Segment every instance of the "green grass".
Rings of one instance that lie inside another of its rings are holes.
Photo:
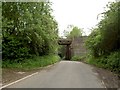
[[[49,65],[53,64],[59,61],[60,60],[59,56],[55,55],[48,55],[46,56],[36,56],[30,59],[25,59],[24,62],[18,63],[12,62],[12,63],[7,60],[7,61],[2,62],[2,67],[5,68],[14,68],[26,70],[30,70],[35,69]]]
[[[114,52],[113,51],[110,55],[98,57],[99,58],[95,58],[91,56],[88,56],[88,58],[86,60],[87,63],[94,65],[98,67],[108,69],[114,72],[119,73],[120,73],[120,51],[116,52],[118,51]]]
[[[85,57],[84,55],[82,56],[76,55],[72,57],[71,60],[74,61],[84,61]]]

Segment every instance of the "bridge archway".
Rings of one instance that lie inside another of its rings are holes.
[[[59,39],[58,42],[59,45],[66,45],[65,58],[66,60],[70,60],[71,58],[71,46],[70,46],[72,42],[72,40],[70,39]]]

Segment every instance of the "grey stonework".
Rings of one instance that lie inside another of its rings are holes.
[[[84,44],[85,44],[85,40],[87,39],[87,36],[82,36],[80,37],[75,38],[72,40],[71,49],[71,56],[82,56],[86,54],[87,50]]]

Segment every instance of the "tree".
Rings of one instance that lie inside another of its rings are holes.
[[[81,29],[76,26],[74,26],[68,37],[70,38],[74,38],[77,37],[82,36],[82,29]]]
[[[117,3],[111,3],[106,6],[110,9],[108,10],[103,13],[104,15],[103,17],[105,18],[101,20],[98,25],[98,28],[93,29],[93,32],[91,33],[87,42],[87,46],[94,54],[94,56],[97,56],[109,54],[114,51],[116,51],[120,49],[120,19],[119,21],[120,17],[120,11],[119,13],[120,6],[120,2],[115,2]],[[96,54],[94,53],[95,51],[96,53]]]
[[[3,46],[3,54],[4,60],[7,59],[13,60],[17,59],[22,58],[22,59],[27,58],[31,55],[44,55],[48,54],[53,53],[57,50],[57,42],[58,34],[57,23],[56,21],[51,14],[52,11],[50,2],[3,2],[2,5],[2,23],[3,43],[2,48]]]
[[[89,59],[87,60],[91,63],[104,68],[108,68],[112,71],[114,71],[120,75],[120,68],[119,70],[120,66],[120,11],[119,13],[120,9],[120,2],[112,2],[107,5],[108,10],[101,14],[103,14],[103,19],[98,23],[98,27],[93,29],[92,33],[89,36],[88,40],[86,41],[86,45],[90,52],[89,55]]]
[[[64,34],[67,38],[73,38],[77,37],[82,36],[82,32],[84,31],[76,26],[72,25],[68,25],[67,29],[69,30],[67,32],[65,29]],[[70,30],[71,30],[71,31],[70,32]]]

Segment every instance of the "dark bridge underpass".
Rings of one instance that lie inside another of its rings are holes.
[[[72,42],[72,40],[70,39],[59,39],[58,42],[59,45],[66,45],[65,58],[66,60],[70,60],[71,58],[71,46],[70,46]]]

